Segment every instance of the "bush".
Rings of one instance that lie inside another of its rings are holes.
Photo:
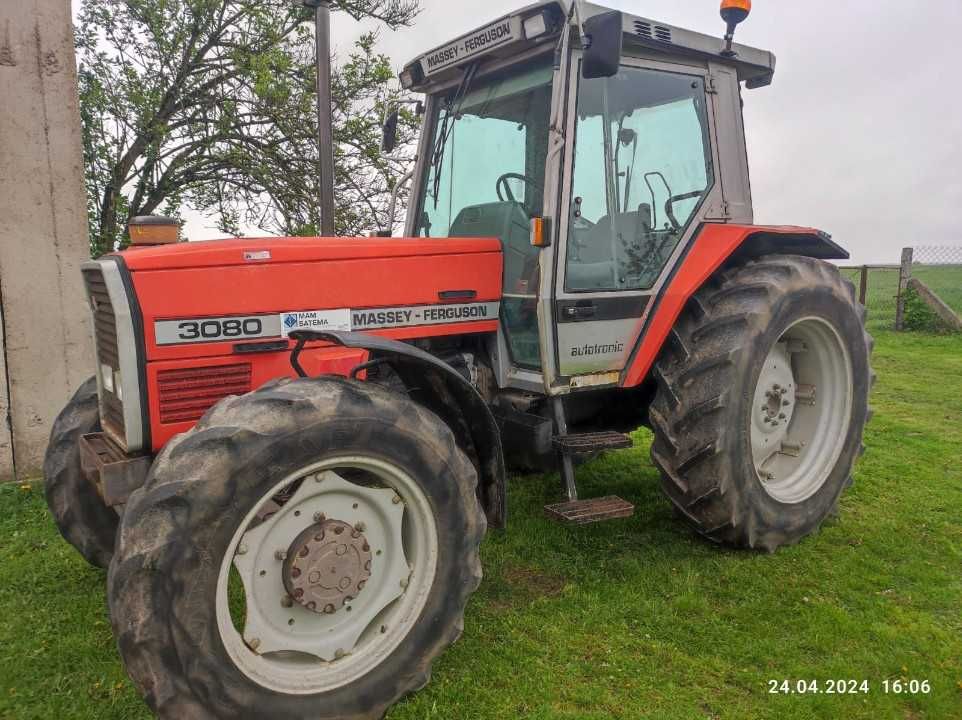
[[[904,305],[903,328],[908,331],[935,333],[945,334],[951,331],[938,316],[926,303],[915,289],[910,287],[906,289],[904,296]]]

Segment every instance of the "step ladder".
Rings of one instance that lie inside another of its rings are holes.
[[[616,496],[579,500],[574,471],[574,457],[607,450],[630,448],[633,444],[631,438],[625,434],[609,431],[569,434],[562,398],[557,397],[552,400],[557,434],[553,438],[553,446],[558,451],[561,464],[561,475],[568,501],[544,506],[545,512],[549,517],[569,524],[580,525],[612,519],[632,517],[634,510],[634,505]]]

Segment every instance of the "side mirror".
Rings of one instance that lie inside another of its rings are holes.
[[[381,148],[383,153],[392,153],[397,144],[398,134],[399,110],[396,106],[388,115],[384,122],[382,133],[382,141]]]
[[[613,77],[617,74],[620,66],[623,44],[623,27],[622,12],[612,11],[588,18],[583,24],[582,30],[586,43],[582,65],[582,76],[586,79]]]

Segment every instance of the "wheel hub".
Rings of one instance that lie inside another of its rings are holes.
[[[764,362],[757,381],[750,425],[752,457],[759,478],[766,492],[781,503],[792,504],[803,502],[817,492],[826,481],[842,450],[850,420],[853,386],[851,361],[838,333],[831,324],[819,318],[804,318],[788,328],[774,345]]]
[[[352,526],[340,520],[326,519],[308,527],[297,536],[288,550],[282,573],[284,586],[292,600],[305,608],[316,613],[333,614],[357,597],[371,576],[372,553],[370,545],[362,532],[363,524]]]

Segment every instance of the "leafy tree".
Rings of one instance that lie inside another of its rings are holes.
[[[313,234],[319,226],[317,214],[316,78],[312,12],[293,0],[83,0],[76,31],[91,248],[95,256],[122,244],[129,217],[157,212],[176,215],[184,205],[214,215],[222,232],[237,234],[242,223],[285,235]],[[336,228],[339,234],[355,234],[384,224],[389,193],[409,159],[408,141],[390,158],[379,153],[380,125],[385,106],[399,96],[389,59],[375,51],[376,34],[366,34],[358,40],[348,58],[333,71],[335,146]],[[418,11],[418,0],[336,0],[331,9],[359,18],[374,18],[393,28],[410,23]],[[401,124],[402,142],[413,138],[415,117],[406,113]]]

